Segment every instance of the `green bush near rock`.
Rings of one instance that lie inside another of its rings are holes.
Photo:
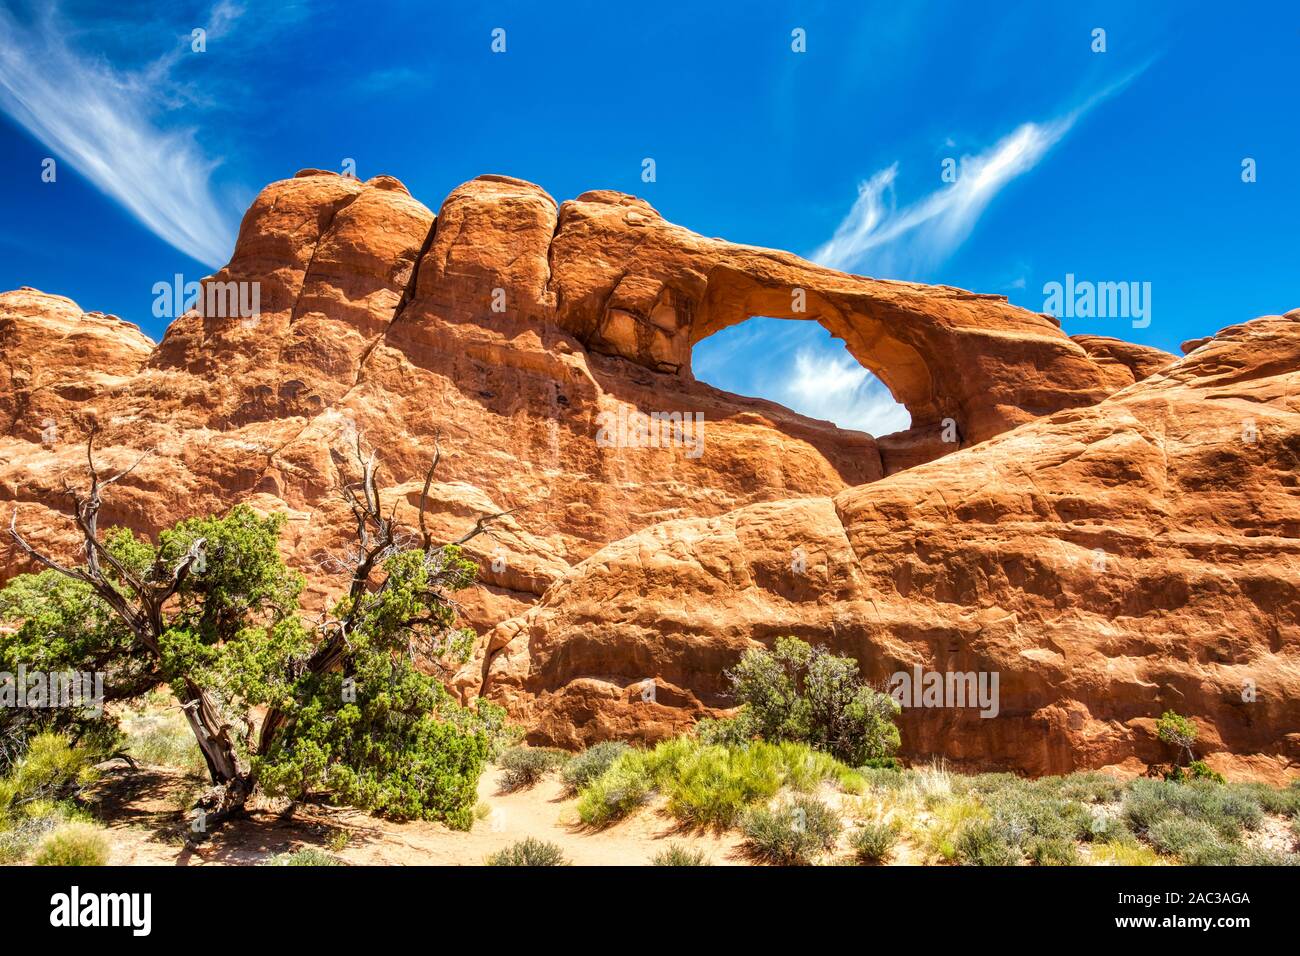
[[[652,861],[653,865],[674,867],[689,866],[705,866],[710,865],[704,850],[690,848],[676,844],[671,844],[668,848],[655,856]]]
[[[512,791],[530,788],[535,785],[552,770],[562,766],[569,759],[569,755],[563,751],[546,748],[534,748],[523,746],[515,746],[504,751],[497,760],[498,766],[503,770],[502,785],[505,790]]]
[[[102,828],[94,824],[85,822],[71,822],[60,825],[41,839],[32,856],[32,863],[39,866],[103,866],[107,864],[110,852],[110,846]]]
[[[595,745],[572,757],[562,768],[562,779],[570,792],[578,792],[604,773],[619,757],[629,749],[628,745],[620,741],[607,741]]]
[[[840,817],[820,800],[804,795],[798,795],[790,802],[774,807],[756,807],[746,813],[741,824],[747,849],[757,859],[783,866],[808,865],[823,853],[832,849],[842,828]]]
[[[491,855],[486,859],[486,866],[561,866],[568,864],[561,849],[553,843],[529,837]]]
[[[850,843],[858,862],[869,865],[880,865],[887,862],[899,839],[900,827],[896,822],[878,822],[868,821],[851,834]]]

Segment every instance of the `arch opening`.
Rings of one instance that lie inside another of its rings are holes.
[[[772,401],[808,417],[830,421],[840,428],[863,431],[877,437],[908,430],[913,425],[909,410],[896,399],[889,387],[850,352],[844,342],[818,321],[756,315],[707,334],[692,347],[691,366],[695,379],[732,393]]]

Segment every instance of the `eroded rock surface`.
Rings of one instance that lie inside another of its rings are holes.
[[[1154,734],[1154,717],[1167,708],[1198,718],[1200,750],[1224,770],[1278,778],[1290,773],[1300,753],[1300,319],[1299,311],[1227,329],[1192,355],[1093,407],[1062,411],[942,459],[833,496],[751,505],[722,516],[665,523],[609,545],[572,570],[531,610],[490,633],[483,687],[530,718],[537,739],[572,746],[614,734],[659,738],[730,705],[720,673],[744,648],[789,632],[857,657],[871,679],[884,684],[895,671],[998,673],[999,715],[983,719],[976,708],[910,708],[903,713],[903,737],[908,753],[1041,773],[1117,765],[1134,769],[1169,758]]]
[[[1276,720],[1296,715],[1277,701],[1246,710],[1210,706],[1212,692],[1191,690],[1192,673],[1218,693],[1238,671],[1208,672],[1212,630],[1231,614],[1240,655],[1294,655],[1294,607],[1282,582],[1294,536],[1295,495],[1277,455],[1237,476],[1235,447],[1168,420],[1222,423],[1249,407],[1259,418],[1258,455],[1295,431],[1290,369],[1270,365],[1209,401],[1205,382],[1242,359],[1234,350],[1268,332],[1271,354],[1285,365],[1295,316],[1252,323],[1183,359],[1106,338],[1065,336],[1052,321],[995,296],[845,275],[780,252],[709,239],[667,222],[643,199],[598,190],[559,205],[538,186],[504,176],[482,176],[452,191],[436,216],[391,176],[359,181],[311,169],[265,188],[246,214],[230,263],[206,281],[202,306],[176,319],[156,347],[133,325],[29,288],[0,296],[0,496],[31,538],[62,554],[72,550],[61,483],[83,476],[82,424],[91,415],[101,424],[100,461],[123,466],[153,450],[107,499],[103,519],[151,534],[185,516],[221,511],[240,501],[287,514],[286,557],[308,574],[313,602],[322,603],[340,587],[350,520],[337,491],[355,435],[377,449],[401,519],[412,520],[436,437],[444,453],[432,496],[436,529],[452,538],[483,514],[513,508],[494,536],[473,542],[483,581],[465,600],[465,617],[486,636],[456,686],[506,701],[538,738],[571,745],[609,735],[653,738],[721,705],[719,674],[749,642],[791,632],[856,652],[873,675],[899,661],[979,660],[1007,666],[1005,719],[907,718],[911,749],[1038,770],[1151,757],[1140,723],[1177,688],[1190,712],[1215,722],[1215,741],[1274,762],[1290,751]],[[909,408],[913,427],[888,437],[843,430],[761,400],[730,395],[693,379],[689,357],[696,342],[753,314],[821,322]],[[1044,562],[1075,538],[1115,546],[1116,574],[1067,613],[1062,588],[993,561]],[[1152,562],[1167,554],[1175,577],[1127,578],[1125,542],[1142,533]],[[1151,447],[1209,455],[1182,485],[1160,476]],[[698,437],[669,422],[646,448],[643,415],[655,412],[705,423]],[[1174,614],[1165,595],[1192,580],[1215,585]],[[1102,660],[1122,660],[1119,700],[1102,702]],[[1272,530],[1224,523],[1263,502],[1273,508]],[[1191,538],[1217,556],[1218,574],[1190,561]],[[219,306],[256,287],[257,315]],[[5,542],[0,576],[28,568]],[[1002,502],[946,512],[935,503],[982,499]]]

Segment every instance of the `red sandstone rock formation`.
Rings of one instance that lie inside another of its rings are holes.
[[[285,556],[308,573],[318,602],[334,584],[348,516],[337,494],[342,449],[358,431],[379,450],[401,514],[413,512],[436,434],[445,452],[434,493],[446,535],[486,512],[515,508],[494,539],[475,540],[484,578],[464,609],[486,638],[457,687],[507,702],[537,739],[574,744],[613,734],[651,739],[721,705],[719,674],[745,645],[789,632],[852,650],[875,678],[902,664],[997,666],[1005,673],[1001,718],[908,713],[904,734],[909,750],[1037,771],[1155,759],[1149,723],[1163,704],[1200,717],[1210,745],[1272,771],[1294,757],[1295,627],[1295,489],[1283,459],[1295,453],[1295,314],[1240,326],[1185,360],[1100,336],[1066,337],[1053,321],[988,295],[845,275],[783,253],[704,238],[663,220],[644,200],[600,190],[559,205],[536,185],[485,175],[453,191],[436,217],[388,176],[367,183],[310,170],[263,190],[245,217],[231,262],[206,284],[258,283],[261,314],[246,317],[192,311],[174,321],[156,348],[132,326],[30,289],[0,295],[0,491],[31,536],[57,549],[70,546],[59,488],[83,466],[77,416],[97,416],[104,461],[125,462],[147,447],[156,452],[116,488],[103,517],[150,533],[186,515],[223,510],[238,501],[289,513]],[[756,314],[822,322],[912,413],[911,429],[875,439],[694,381],[689,353],[700,339]],[[675,447],[605,447],[596,434],[628,409],[704,415],[702,454]],[[1250,410],[1259,418],[1259,442],[1245,451],[1215,431]],[[1234,707],[1222,699],[1232,681],[1258,674],[1261,703]],[[1115,567],[1099,577],[1060,562],[1104,548]],[[26,569],[5,549],[0,574]]]

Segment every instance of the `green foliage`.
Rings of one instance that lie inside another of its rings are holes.
[[[37,799],[23,803],[8,814],[0,817],[0,864],[11,864],[21,862],[30,857],[35,848],[45,836],[62,824],[70,822],[89,822],[89,816],[70,801],[56,801]]]
[[[551,771],[563,765],[568,758],[568,754],[563,751],[546,748],[534,748],[522,746],[516,746],[505,751],[496,762],[503,771],[502,786],[508,792],[532,787]]]
[[[496,760],[507,749],[518,744],[523,739],[524,731],[522,727],[510,723],[505,708],[480,697],[475,699],[469,708],[460,708],[445,716],[464,731],[483,732],[488,740],[488,760]]]
[[[748,721],[732,718],[715,719],[705,717],[697,722],[694,729],[695,736],[705,745],[740,746],[752,741],[753,737]]]
[[[620,741],[607,741],[595,745],[570,759],[562,771],[562,778],[568,790],[575,793],[585,788],[593,781],[605,773],[613,763],[629,749],[627,744]]]
[[[1209,780],[1221,784],[1226,783],[1225,777],[1212,769],[1203,760],[1194,760],[1185,768],[1177,765],[1164,775],[1164,779],[1179,782],[1190,780]]]
[[[887,861],[898,841],[901,829],[898,823],[893,821],[887,822],[867,821],[850,835],[850,844],[859,862],[870,865],[881,865]]]
[[[51,574],[19,577],[0,593],[0,618],[19,625],[0,632],[0,661],[85,671],[88,661],[107,673],[106,696],[136,696],[163,680],[181,701],[191,701],[199,687],[216,712],[210,723],[229,726],[240,756],[270,793],[296,798],[323,789],[342,801],[385,815],[443,820],[467,829],[472,819],[477,779],[489,754],[513,733],[502,709],[482,701],[467,709],[456,704],[437,679],[416,669],[416,659],[450,667],[467,657],[474,635],[456,628],[450,593],[472,582],[477,568],[454,546],[426,551],[389,548],[384,554],[382,580],[344,594],[322,636],[342,647],[332,668],[307,666],[323,637],[304,623],[298,610],[304,578],[284,565],[277,546],[284,516],[263,516],[241,504],[223,516],[188,519],[161,533],[155,544],[119,528],[105,535],[104,545],[122,566],[147,584],[169,581],[188,555],[202,552],[180,579],[152,646],[123,627],[85,585]],[[152,729],[137,729],[134,745],[158,758],[175,747]],[[251,734],[254,708],[277,715],[266,749]]]
[[[695,738],[681,737],[663,741],[652,750],[625,750],[604,773],[590,781],[581,791],[578,810],[581,819],[589,826],[605,826],[643,804],[655,790],[666,797],[666,811],[687,826],[723,828],[733,826],[747,808],[770,799],[784,788],[808,793],[823,783],[835,783],[843,789],[860,789],[866,785],[858,773],[827,755],[792,741],[775,744],[757,740],[745,746],[708,745]]]
[[[60,825],[41,839],[32,857],[32,863],[41,866],[102,866],[107,864],[110,851],[109,843],[101,827],[87,822],[71,822]]]
[[[1025,851],[1030,861],[1036,865],[1077,865],[1080,861],[1079,854],[1075,843],[1071,839],[1061,836],[1033,837],[1026,844]]]
[[[1190,751],[1198,736],[1198,731],[1194,723],[1189,719],[1169,709],[1156,722],[1157,735],[1165,743],[1178,749],[1180,753]]]
[[[736,726],[724,730],[737,739],[756,737],[772,742],[786,740],[803,742],[850,765],[863,765],[869,760],[891,756],[901,743],[894,721],[901,708],[890,696],[875,691],[862,681],[855,659],[831,655],[824,647],[813,647],[793,637],[778,638],[772,650],[750,649],[727,675],[742,706]],[[722,730],[710,725],[705,732],[716,737]]]
[[[331,792],[337,800],[396,818],[438,819],[457,829],[471,828],[478,780],[493,745],[504,731],[503,711],[483,701],[468,709],[455,703],[437,678],[418,671],[410,650],[418,644],[431,660],[461,660],[468,649],[462,632],[450,630],[455,611],[448,601],[429,597],[445,588],[459,588],[473,580],[476,566],[452,546],[427,554],[420,551],[397,552],[386,560],[384,586],[353,599],[343,597],[333,613],[353,622],[348,634],[347,672],[303,673],[287,690],[288,727],[253,764],[263,786],[270,794],[297,797],[318,789]]]
[[[805,795],[797,795],[788,803],[774,808],[756,807],[746,812],[741,825],[747,849],[756,858],[779,865],[809,865],[819,854],[833,849],[842,825],[838,815],[821,801]]]
[[[886,770],[899,771],[904,769],[902,761],[899,758],[891,756],[885,756],[883,757],[872,757],[865,760],[862,765],[862,769]]]
[[[359,657],[353,702],[345,699],[342,675],[336,672],[320,675],[303,688],[292,731],[276,738],[269,752],[253,761],[263,787],[272,795],[299,797],[317,789],[328,791],[339,801],[396,818],[442,819],[452,828],[468,830],[472,824],[477,782],[487,758],[489,744],[487,732],[443,717],[445,712],[459,709],[439,683],[415,670],[408,660],[383,653],[363,654]]]
[[[552,843],[529,837],[489,856],[485,862],[490,866],[561,866],[568,864],[560,847]]]
[[[104,673],[104,697],[109,702],[140,694],[159,679],[157,669],[146,657],[131,654],[132,638],[128,629],[112,616],[87,585],[51,570],[36,574],[23,574],[12,579],[0,592],[0,672],[17,674],[22,664],[30,671],[53,673]],[[57,732],[76,737],[97,736],[107,745],[114,736],[111,716],[79,707],[41,708],[0,707],[0,773],[18,758],[30,737],[45,732]]]
[[[1239,840],[1243,830],[1257,829],[1264,815],[1256,798],[1249,792],[1208,781],[1181,783],[1160,780],[1140,779],[1132,782],[1124,799],[1123,810],[1127,822],[1138,833],[1148,832],[1156,824],[1171,817],[1181,817],[1209,824],[1224,838],[1234,841]]]
[[[780,789],[785,772],[781,752],[770,745],[757,744],[748,748],[712,746],[698,748],[679,764],[673,777],[665,782],[668,793],[667,811],[673,816],[689,826],[725,828],[734,825],[744,810],[755,802],[769,800]]]
[[[590,827],[604,827],[623,817],[646,802],[652,791],[654,780],[654,764],[645,751],[629,749],[598,777],[588,783],[580,792],[577,810],[583,824]]]
[[[8,774],[0,780],[0,823],[20,814],[24,805],[38,800],[55,801],[73,794],[99,777],[94,765],[104,756],[89,745],[74,747],[64,735],[45,731],[30,739],[24,755],[12,765]]]
[[[656,866],[680,867],[687,866],[706,866],[711,865],[706,854],[702,849],[692,848],[677,844],[670,844],[668,848],[655,855],[651,863]]]
[[[270,866],[341,866],[345,864],[336,857],[316,848],[309,847],[274,855],[266,859],[261,865]]]
[[[954,842],[956,860],[964,865],[981,866],[1012,866],[1021,862],[1022,855],[1014,836],[1004,824],[991,819],[977,819],[965,823],[957,833]]]
[[[1147,837],[1153,847],[1162,853],[1179,857],[1180,861],[1190,865],[1229,865],[1236,861],[1238,849],[1232,840],[1228,839],[1214,826],[1209,823],[1179,814],[1164,817],[1153,824],[1147,832]]]
[[[1161,864],[1162,860],[1151,848],[1132,840],[1131,836],[1127,839],[1117,839],[1094,845],[1091,850],[1091,862],[1102,865],[1133,866],[1148,866]]]

